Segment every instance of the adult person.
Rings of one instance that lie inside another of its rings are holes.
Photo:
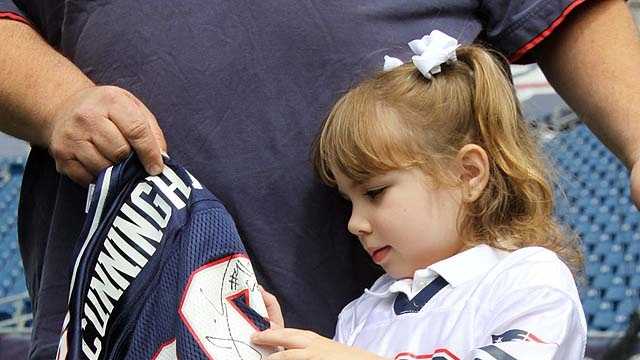
[[[308,157],[310,142],[330,105],[364,68],[380,68],[382,55],[393,45],[401,45],[437,27],[464,42],[483,40],[517,62],[536,58],[559,91],[630,168],[634,193],[638,199],[638,146],[632,142],[640,132],[635,118],[640,114],[637,74],[638,43],[630,14],[623,1],[529,0],[514,3],[501,0],[419,1],[415,2],[359,1],[303,1],[257,2],[192,0],[178,3],[161,0],[151,2],[51,0],[0,2],[0,80],[1,130],[33,144],[23,179],[19,219],[20,244],[30,293],[34,306],[34,325],[31,358],[53,358],[66,304],[72,250],[82,223],[86,192],[85,187],[98,171],[133,150],[139,154],[150,173],[157,173],[163,148],[220,197],[235,218],[262,284],[280,298],[288,325],[315,330],[330,336],[338,310],[378,275],[357,244],[348,237],[343,222],[347,204],[314,180]]]

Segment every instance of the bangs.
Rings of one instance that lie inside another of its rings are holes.
[[[415,133],[396,111],[382,101],[373,86],[363,85],[352,90],[340,99],[334,107],[325,123],[315,149],[314,160],[317,171],[323,182],[335,187],[335,177],[331,169],[336,169],[355,182],[362,183],[377,175],[388,171],[423,164],[415,159],[423,158],[420,144],[415,138]]]

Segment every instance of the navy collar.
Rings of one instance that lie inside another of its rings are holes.
[[[394,304],[394,311],[396,315],[399,315],[409,313],[418,313],[430,299],[438,293],[438,292],[449,284],[442,276],[438,276],[410,300],[404,292],[398,292]]]

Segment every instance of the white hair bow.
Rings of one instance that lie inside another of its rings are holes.
[[[438,30],[433,30],[430,35],[426,35],[419,39],[414,40],[408,43],[409,46],[415,55],[412,56],[412,60],[417,69],[428,79],[431,79],[433,74],[438,74],[441,70],[441,65],[448,61],[453,61],[457,60],[456,55],[456,49],[460,46],[456,39]],[[393,69],[403,64],[402,60],[389,56],[385,55],[383,70],[388,71]]]

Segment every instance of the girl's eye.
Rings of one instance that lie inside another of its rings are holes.
[[[372,200],[375,199],[381,195],[386,188],[387,187],[383,187],[381,188],[369,190],[364,194]]]

